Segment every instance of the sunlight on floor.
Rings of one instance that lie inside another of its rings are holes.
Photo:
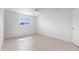
[[[18,42],[17,41],[18,45],[17,47],[18,49],[19,50],[23,51],[26,50],[32,50],[32,41],[33,43],[32,37],[25,37],[27,38],[22,38],[17,40]]]
[[[25,37],[27,38],[22,38],[17,40],[17,41],[21,41],[27,39],[32,39],[32,37]]]

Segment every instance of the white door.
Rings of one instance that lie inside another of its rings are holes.
[[[3,42],[3,18],[4,14],[3,16],[4,11],[1,7],[0,10],[0,50]]]
[[[77,45],[78,47],[79,45],[79,9],[77,8],[75,9],[73,9],[72,12],[72,21],[73,19],[72,24],[72,35],[73,43]]]

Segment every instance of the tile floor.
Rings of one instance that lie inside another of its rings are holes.
[[[2,47],[2,51],[79,51],[79,48],[74,45],[74,44],[60,40],[53,38],[52,38],[45,36],[37,34],[33,34],[35,35],[30,35],[26,36],[13,38],[6,39],[5,38],[4,43]]]

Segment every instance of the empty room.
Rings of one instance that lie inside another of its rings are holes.
[[[0,50],[3,51],[79,51],[79,36],[78,38],[79,31],[77,30],[79,30],[78,26],[79,28],[79,9],[77,8],[7,8],[1,9],[0,7]]]

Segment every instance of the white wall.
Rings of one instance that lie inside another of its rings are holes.
[[[0,50],[3,42],[3,22],[4,10],[0,8]]]
[[[63,40],[70,42],[72,41],[72,37],[71,33],[72,34],[71,32],[72,30],[71,31],[72,21],[71,22],[72,18],[71,20],[72,14],[71,16],[72,12],[71,9],[63,9],[65,8],[61,9],[63,8],[58,9],[60,8],[56,9],[51,8],[53,9],[51,9],[47,8],[49,9],[44,9],[40,10],[40,13],[38,17],[38,32],[41,34],[46,35],[50,37],[52,37]]]
[[[57,9],[53,8],[48,9],[50,8],[45,8],[47,9],[40,9],[40,12],[38,16],[38,23],[37,21],[37,17],[36,16],[26,15],[29,16],[32,22],[31,26],[23,26],[19,25],[18,21],[19,17],[19,16],[24,15],[24,14],[13,12],[6,10],[5,13],[5,22],[4,20],[5,24],[5,38],[9,37],[18,36],[29,35],[27,34],[37,33],[37,32],[41,34],[46,35],[50,37],[55,37],[55,38],[71,42],[72,40],[72,34],[71,36],[72,32],[71,34],[72,28],[71,30],[72,22],[71,20],[72,16],[72,9],[62,8],[58,9],[60,8]],[[37,22],[38,24],[38,32],[37,29]]]
[[[31,24],[29,25],[20,25],[19,22],[19,17],[25,15],[25,14],[18,13],[6,10],[5,9],[5,13],[4,17],[5,21],[4,20],[5,26],[5,36],[4,34],[5,38],[11,37],[22,36],[35,33],[37,32],[36,26],[37,22],[37,17],[36,16],[26,15],[27,16],[30,18],[31,22]]]

